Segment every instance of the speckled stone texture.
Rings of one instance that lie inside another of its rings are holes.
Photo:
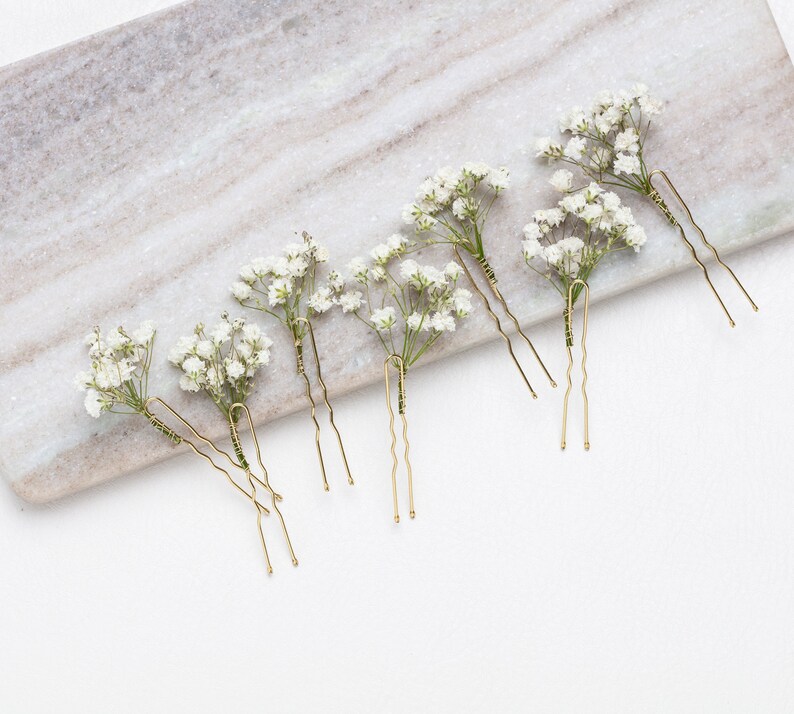
[[[561,312],[559,296],[522,265],[519,233],[531,211],[553,200],[548,168],[525,150],[535,136],[553,133],[558,114],[572,104],[586,104],[595,91],[643,81],[668,104],[645,150],[650,163],[668,171],[714,243],[726,254],[794,228],[792,111],[794,71],[764,0],[720,0],[699,6],[686,0],[594,0],[589,2],[353,3],[296,1],[287,3],[199,1],[181,6],[0,70],[0,256],[0,397],[3,407],[2,470],[21,497],[44,502],[140,468],[172,454],[173,447],[140,419],[86,416],[71,378],[86,360],[81,338],[95,322],[106,327],[152,317],[160,327],[152,388],[214,437],[225,431],[212,404],[180,394],[165,349],[199,319],[210,321],[223,309],[238,310],[227,289],[243,261],[275,250],[304,228],[328,245],[338,265],[401,228],[400,211],[421,179],[441,165],[481,160],[510,167],[514,184],[491,215],[489,250],[503,292],[525,325]],[[653,207],[632,201],[650,237],[641,255],[619,254],[591,282],[594,301],[693,265],[684,247]],[[335,314],[317,322],[326,379],[334,395],[367,384],[381,376],[382,354],[371,333]],[[305,406],[287,337],[271,326],[275,360],[251,402],[258,423]],[[482,309],[433,358],[496,337]],[[740,295],[715,271],[738,320],[754,319]],[[538,366],[524,357],[538,388],[545,386]],[[535,345],[541,353],[563,348],[560,343]],[[725,320],[715,302],[711,319]],[[338,414],[347,426],[357,417]],[[714,301],[704,284],[703,301]]]

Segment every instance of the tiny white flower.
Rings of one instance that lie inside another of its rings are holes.
[[[544,249],[536,238],[530,238],[522,241],[522,251],[526,261],[530,260],[542,254]]]
[[[355,312],[361,307],[363,300],[362,301],[363,296],[361,291],[349,291],[342,294],[339,298],[339,303],[344,313]]]
[[[330,309],[333,305],[333,296],[330,288],[326,287],[321,287],[308,298],[308,306],[317,313],[323,313]]]
[[[394,307],[388,306],[386,307],[375,310],[370,317],[370,320],[378,331],[388,331],[396,322],[396,312]]]
[[[640,162],[638,156],[632,154],[618,153],[614,162],[614,170],[617,175],[624,173],[630,175],[639,173],[640,169]]]
[[[368,279],[368,267],[365,261],[359,257],[355,257],[348,263],[347,267],[348,271],[355,280],[360,283],[366,283]]]
[[[239,301],[247,300],[252,295],[252,286],[245,282],[239,281],[232,284],[231,291],[234,297]]]
[[[640,248],[646,243],[647,239],[646,233],[641,226],[635,224],[628,227],[624,237],[626,244],[632,247],[635,252],[639,252]]]
[[[451,280],[455,281],[460,277],[462,270],[461,266],[457,263],[451,260],[445,267],[444,272]]]
[[[93,389],[88,389],[84,399],[84,406],[89,415],[95,418],[98,418],[105,407],[106,406],[100,393]]]
[[[564,169],[559,169],[553,174],[549,182],[554,189],[562,193],[566,193],[570,191],[572,187],[572,183],[573,175],[571,171]]]
[[[542,234],[540,228],[537,223],[532,222],[525,225],[523,229],[523,234],[527,240],[539,240]]]
[[[148,320],[141,323],[137,329],[132,332],[132,338],[135,344],[142,346],[145,346],[154,336],[156,329],[155,322]]]
[[[239,360],[233,359],[227,359],[224,365],[227,377],[227,381],[232,384],[242,376],[246,370],[244,365]]]
[[[432,315],[430,323],[433,330],[439,332],[454,332],[456,328],[455,319],[450,313],[437,312]]]
[[[414,312],[406,318],[406,324],[409,329],[413,331],[418,331],[423,325],[423,319],[421,314]]]

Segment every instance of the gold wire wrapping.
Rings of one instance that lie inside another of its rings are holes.
[[[525,374],[514,352],[510,338],[503,330],[499,318],[491,307],[487,298],[477,285],[470,271],[461,256],[457,246],[453,246],[453,250],[467,277],[473,289],[478,295],[482,301],[489,315],[494,322],[498,332],[505,342],[512,361],[520,374],[533,399],[537,399],[537,395]]]
[[[270,485],[268,473],[262,459],[260,447],[250,411],[244,403],[234,403],[229,410],[229,426],[231,435],[236,453],[243,454],[243,451],[234,415],[235,410],[242,410],[246,417],[254,445],[257,460],[263,476],[262,481],[256,480],[263,485],[271,497],[272,507],[278,518],[289,550],[293,565],[297,567],[298,563],[286,526],[284,518],[277,503],[281,498]],[[250,467],[243,457],[245,473],[252,490],[252,498],[256,499],[256,488]],[[266,552],[261,526],[261,511],[257,513],[257,523],[261,537],[263,548]]]
[[[295,322],[303,323],[307,326],[315,362],[317,380],[322,390],[323,400],[328,412],[330,425],[335,434],[349,484],[354,485],[348,462],[340,433],[335,423],[333,408],[328,397],[327,387],[322,376],[321,366],[314,333],[311,323],[306,317],[295,318]],[[303,344],[301,339],[296,339],[294,344],[296,352],[296,364],[298,373],[303,377],[305,383],[306,395],[311,407],[311,418],[315,426],[315,442],[325,490],[329,490],[320,439],[321,435],[320,425],[316,417],[316,403],[312,395],[310,381],[306,373],[303,357]]]
[[[584,416],[584,450],[590,450],[589,431],[589,417],[588,400],[586,391],[587,379],[586,361],[587,359],[586,342],[589,306],[589,287],[586,282],[580,279],[576,279],[569,285],[567,303],[564,311],[566,347],[568,358],[568,364],[566,376],[567,384],[563,405],[561,450],[566,448],[566,438],[568,407],[569,398],[572,387],[571,375],[573,366],[573,358],[572,354],[573,336],[572,320],[574,308],[572,295],[574,286],[578,284],[582,285],[585,293],[581,344],[582,356],[582,384],[581,389],[583,398]]]
[[[197,455],[204,459],[217,471],[224,475],[229,483],[239,492],[247,498],[257,510],[257,524],[261,543],[266,562],[268,573],[272,574],[273,570],[267,550],[261,523],[261,515],[271,513],[268,509],[258,501],[253,483],[255,481],[266,487],[265,483],[261,481],[255,476],[247,474],[249,484],[251,485],[252,491],[248,492],[234,480],[229,472],[216,464],[210,456],[199,448],[193,441],[180,436],[167,427],[165,427],[181,440],[177,443],[184,443]],[[203,436],[187,421],[159,397],[149,397],[144,404],[144,412],[149,421],[154,424],[153,420],[165,426],[150,410],[151,405],[155,403],[161,406],[188,429],[198,440],[205,443],[218,455],[225,458],[233,468],[241,468],[227,453],[217,448],[210,440]]]
[[[707,268],[700,260],[693,245],[687,238],[683,227],[670,210],[652,182],[653,176],[660,176],[683,209],[689,221],[700,237],[702,241],[709,249],[720,266],[725,269],[742,292],[754,311],[758,313],[758,308],[742,284],[729,266],[723,262],[716,249],[707,239],[703,231],[695,221],[689,208],[665,172],[659,169],[655,169],[648,174],[648,182],[651,187],[649,196],[672,226],[678,228],[682,239],[686,245],[693,259],[703,272],[704,277],[726,316],[731,327],[735,327],[735,323],[721,297],[714,286],[709,276]]]
[[[387,408],[389,413],[389,427],[391,439],[390,449],[392,460],[392,469],[391,473],[394,516],[395,524],[400,522],[398,502],[396,474],[398,466],[398,459],[396,453],[396,446],[397,438],[394,426],[395,422],[393,409],[391,403],[391,396],[389,366],[393,364],[398,371],[398,409],[402,422],[402,432],[404,447],[404,456],[407,473],[409,501],[409,518],[415,518],[414,499],[412,477],[412,470],[409,457],[409,441],[407,431],[405,380],[405,372],[404,363],[400,355],[392,354],[384,360],[384,376]]]

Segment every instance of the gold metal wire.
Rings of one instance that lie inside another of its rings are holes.
[[[525,374],[513,350],[511,341],[509,337],[502,328],[500,320],[494,311],[493,311],[487,298],[477,285],[470,271],[461,256],[457,246],[453,246],[453,250],[467,277],[473,289],[478,295],[482,301],[489,315],[495,323],[498,332],[505,342],[512,361],[519,372],[533,399],[537,399],[537,395]]]
[[[582,356],[582,384],[581,389],[583,398],[584,416],[584,450],[590,450],[589,431],[589,419],[588,400],[586,391],[587,379],[586,361],[587,359],[586,342],[589,306],[589,287],[586,282],[580,279],[576,279],[569,285],[567,303],[564,313],[566,346],[568,358],[568,366],[566,375],[567,385],[563,405],[561,450],[566,448],[566,438],[568,407],[569,398],[572,387],[571,375],[573,366],[572,346],[573,340],[573,333],[572,322],[574,307],[572,294],[574,286],[578,284],[582,285],[585,293],[581,344]]]
[[[310,381],[305,371],[302,355],[302,340],[296,339],[294,343],[296,353],[298,374],[303,378],[305,385],[305,390],[306,396],[310,404],[310,415],[315,428],[315,442],[323,483],[323,487],[326,492],[330,490],[325,469],[320,438],[321,434],[320,425],[316,417],[316,404],[312,394]]]
[[[268,473],[262,459],[260,447],[250,411],[244,403],[234,403],[229,410],[229,420],[231,436],[234,441],[235,449],[242,453],[242,448],[236,423],[234,419],[234,412],[241,409],[246,417],[254,445],[257,461],[263,475],[262,483],[270,495],[273,509],[279,519],[284,537],[289,550],[293,565],[297,567],[298,563],[286,526],[284,519],[277,502],[280,498],[270,485]],[[256,498],[256,490],[250,468],[246,463],[245,471],[252,489],[252,496]],[[261,532],[261,513],[258,513],[258,523]]]
[[[528,346],[547,377],[552,388],[556,388],[557,384],[550,374],[529,337],[524,333],[518,320],[512,312],[497,285],[497,281],[494,270],[488,261],[484,257],[480,256],[477,261],[486,277],[490,286],[492,292],[501,305],[505,313],[512,322],[518,334]],[[460,260],[460,255],[458,252],[458,257]]]
[[[269,514],[269,510],[258,501],[254,484],[254,480],[263,483],[251,475],[249,470],[246,475],[252,489],[250,493],[238,484],[232,477],[228,471],[217,465],[209,455],[200,449],[190,440],[180,436],[168,429],[181,440],[174,443],[183,443],[189,446],[194,453],[208,462],[214,469],[223,474],[231,485],[249,500],[257,510],[257,524],[259,535],[269,575],[273,572],[272,566],[266,546],[261,521],[262,514]],[[203,436],[187,421],[159,397],[150,397],[144,404],[145,414],[153,425],[160,430],[160,425],[165,426],[150,410],[151,404],[156,403],[161,406],[195,435],[197,439],[209,445],[215,453],[226,458],[233,467],[241,469],[228,454],[218,449],[210,440]]]
[[[391,354],[384,360],[384,376],[387,407],[389,414],[389,427],[391,439],[392,473],[391,471],[394,516],[395,523],[400,523],[398,504],[396,474],[398,466],[398,461],[396,453],[396,443],[397,439],[394,427],[394,414],[391,402],[391,397],[389,367],[393,363],[398,370],[398,409],[402,422],[402,433],[404,445],[404,457],[407,471],[409,502],[409,518],[415,518],[414,496],[413,492],[412,471],[409,456],[409,441],[407,431],[405,380],[404,362],[399,355]]]
[[[695,221],[687,205],[665,172],[659,169],[655,169],[648,174],[648,182],[651,187],[650,197],[673,227],[677,227],[683,240],[687,246],[693,259],[701,269],[712,292],[722,308],[729,321],[730,327],[735,327],[735,323],[710,278],[706,268],[697,255],[694,247],[687,238],[683,227],[670,210],[659,193],[653,185],[652,180],[654,176],[660,176],[683,209],[689,221],[700,237],[702,241],[710,250],[718,264],[727,271],[746,298],[755,312],[759,309],[730,267],[722,261],[716,249],[707,239],[703,231]]]
[[[327,387],[322,376],[321,367],[316,341],[311,322],[307,319],[303,317],[299,317],[294,321],[303,323],[308,327],[308,331],[311,341],[313,354],[315,361],[317,379],[322,390],[323,400],[328,412],[330,424],[335,434],[349,484],[354,486],[354,481],[351,474],[348,462],[340,433],[335,423],[333,408],[328,397]],[[302,354],[302,350],[296,350],[299,356],[299,361],[301,368],[303,365]],[[303,372],[305,378],[305,368]]]

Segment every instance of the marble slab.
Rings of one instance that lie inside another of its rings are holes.
[[[439,166],[477,160],[509,166],[514,183],[492,215],[490,252],[503,292],[526,325],[560,312],[559,296],[521,264],[519,231],[532,210],[552,200],[547,168],[525,151],[534,137],[552,132],[558,114],[572,104],[587,102],[594,91],[644,81],[668,104],[645,151],[652,163],[668,170],[714,242],[725,254],[794,229],[793,115],[794,70],[764,0],[720,0],[700,5],[684,0],[607,0],[519,3],[506,0],[479,2],[200,2],[188,3],[0,70],[0,259],[0,376],[2,472],[23,499],[45,502],[140,468],[175,453],[173,447],[145,424],[129,418],[88,418],[71,380],[85,359],[82,337],[95,322],[106,327],[153,317],[161,327],[152,390],[172,402],[212,436],[224,431],[211,404],[182,395],[165,360],[166,348],[198,320],[211,320],[222,308],[237,309],[227,289],[241,263],[276,249],[304,228],[327,244],[339,265],[402,227],[399,211],[421,179]],[[595,300],[693,266],[674,233],[648,205],[635,205],[635,212],[651,238],[640,256],[619,255],[591,281]],[[372,337],[354,321],[335,316],[318,323],[325,375],[334,395],[379,379],[382,356]],[[289,343],[272,327],[274,367],[251,402],[258,423],[305,407]],[[435,358],[496,337],[483,310],[434,354]],[[542,373],[529,360],[531,378],[540,386]],[[541,354],[562,344],[538,344]],[[714,303],[713,320],[725,320]]]

